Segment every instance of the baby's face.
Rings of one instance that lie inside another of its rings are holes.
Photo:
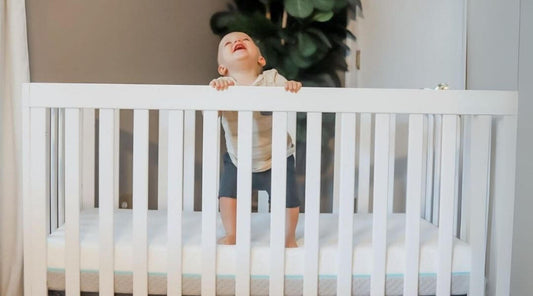
[[[219,44],[218,51],[218,60],[219,64],[227,67],[231,67],[236,63],[243,62],[247,62],[256,63],[261,56],[260,52],[258,48],[254,42],[251,37],[244,33],[240,32],[233,32],[228,34],[223,37]]]

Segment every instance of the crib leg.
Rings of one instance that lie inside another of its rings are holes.
[[[46,281],[47,273],[47,247],[46,242],[47,232],[46,207],[49,190],[47,174],[47,141],[46,128],[47,110],[44,108],[32,108],[30,127],[31,136],[29,173],[30,189],[28,197],[30,204],[27,208],[26,216],[29,226],[24,228],[30,232],[29,241],[25,241],[25,245],[29,247],[27,255],[32,256],[30,264],[25,266],[25,269],[30,269],[24,274],[30,274],[31,282],[31,290],[27,295],[46,295],[47,291],[47,285]]]
[[[491,243],[489,258],[489,278],[488,295],[510,295],[510,283],[513,227],[515,184],[514,179],[516,164],[515,157],[509,157],[510,155],[514,156],[516,149],[516,117],[512,116],[506,116],[496,122],[496,134],[494,168],[492,197],[492,230]]]

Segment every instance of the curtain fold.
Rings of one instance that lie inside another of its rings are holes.
[[[22,259],[23,254],[22,237],[22,169],[21,152],[22,142],[21,130],[22,126],[21,117],[21,95],[22,83],[30,81],[27,39],[25,0],[0,0],[0,296],[23,295],[23,287],[22,283],[23,271]]]

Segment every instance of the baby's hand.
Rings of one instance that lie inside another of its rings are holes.
[[[296,93],[301,89],[302,85],[302,83],[297,81],[294,81],[290,80],[292,81],[287,81],[285,85],[285,90],[288,91],[295,93]]]
[[[235,83],[233,79],[226,77],[220,77],[215,79],[214,79],[208,84],[212,87],[215,88],[220,91],[220,90],[224,90],[231,86],[235,85]]]

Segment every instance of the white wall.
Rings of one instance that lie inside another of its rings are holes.
[[[533,150],[533,60],[532,54],[533,50],[533,0],[521,0],[519,71],[519,109],[518,132],[518,144],[517,181],[515,209],[512,270],[511,277],[511,295],[531,295],[533,290],[533,282],[530,277],[533,273],[533,255],[531,251],[533,244],[533,232],[530,227],[533,223],[533,216],[531,212],[533,208],[533,158],[531,154]]]
[[[395,1],[373,0],[362,0],[362,14],[357,19],[354,25],[354,30],[358,41],[353,45],[361,51],[360,70],[353,69],[354,59],[350,61],[350,72],[347,76],[347,86],[352,86],[370,88],[433,88],[440,83],[448,83],[452,89],[464,89],[466,49],[465,40],[465,0],[451,0],[447,1],[429,0],[409,0]]]
[[[506,90],[516,90],[518,83],[518,72],[519,6],[519,0],[468,0],[467,14],[467,89]]]

